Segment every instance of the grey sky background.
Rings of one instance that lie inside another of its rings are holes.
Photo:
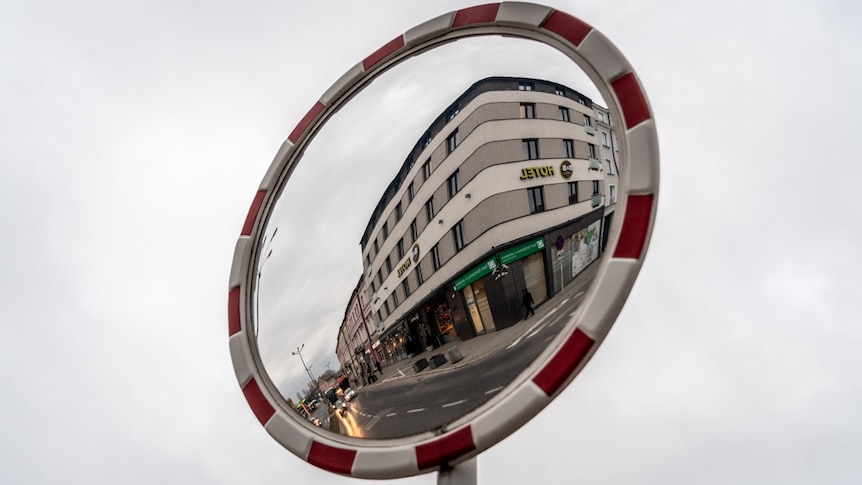
[[[325,90],[351,66],[408,28],[448,11],[473,5],[463,1],[412,3],[385,1],[289,4],[285,2],[150,2],[131,6],[92,0],[72,5],[61,2],[7,2],[0,6],[0,302],[3,309],[0,359],[0,483],[258,483],[293,480],[330,483],[354,483],[303,463],[272,440],[250,412],[234,377],[227,346],[227,283],[234,245],[257,186],[284,138]],[[658,126],[663,163],[658,220],[644,269],[614,329],[586,369],[561,396],[529,424],[479,458],[479,483],[533,483],[538,478],[565,483],[857,483],[862,473],[862,334],[857,313],[862,216],[857,146],[862,78],[862,8],[851,2],[724,2],[708,5],[689,2],[616,0],[592,3],[545,1],[583,19],[605,33],[632,62],[647,90]],[[429,474],[394,483],[435,483]]]

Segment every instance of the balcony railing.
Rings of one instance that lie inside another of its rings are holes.
[[[589,158],[589,169],[592,170],[601,170],[601,165],[598,159],[593,158]]]
[[[584,125],[585,132],[589,135],[595,135],[596,133],[595,129],[592,126],[588,125]]]
[[[597,194],[592,196],[592,201],[591,199],[592,207],[597,207],[602,204],[601,203],[602,199],[602,195],[601,194]]]

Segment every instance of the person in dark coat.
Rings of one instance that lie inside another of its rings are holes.
[[[534,302],[533,297],[529,291],[525,288],[523,291],[522,305],[526,310],[524,319],[527,319],[531,314],[535,316],[535,312],[532,307]]]

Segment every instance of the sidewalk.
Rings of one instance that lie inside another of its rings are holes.
[[[442,372],[446,372],[466,366],[484,358],[492,353],[505,348],[530,331],[537,323],[542,321],[565,302],[584,294],[592,280],[599,265],[594,263],[580,274],[559,293],[553,296],[535,308],[535,314],[507,328],[486,333],[464,341],[457,339],[432,350],[427,350],[409,358],[384,367],[376,383],[369,386],[415,376],[419,377]],[[442,353],[447,361],[435,368],[431,368],[430,363],[431,357]],[[413,364],[422,359],[428,359],[429,365],[417,373]],[[455,349],[463,358],[457,362],[452,362],[450,351]]]

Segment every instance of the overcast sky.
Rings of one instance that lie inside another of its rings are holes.
[[[249,409],[233,374],[227,340],[227,287],[234,246],[254,194],[279,145],[323,92],[345,71],[392,38],[427,19],[473,3],[451,0],[418,4],[394,1],[308,2],[297,8],[285,2],[40,2],[12,0],[0,5],[0,298],[3,335],[0,346],[0,483],[268,483],[295,480],[314,483],[357,483],[316,469],[290,454],[268,436]],[[582,18],[606,34],[632,62],[646,88],[658,127],[662,162],[658,220],[644,268],[615,327],[585,370],[562,395],[525,427],[479,457],[479,483],[535,483],[536,477],[557,483],[780,484],[858,483],[862,473],[862,330],[858,315],[862,196],[856,188],[862,172],[853,151],[861,131],[862,9],[856,2],[688,2],[611,0],[603,2],[545,2]],[[432,484],[436,477],[428,474],[395,483]]]

